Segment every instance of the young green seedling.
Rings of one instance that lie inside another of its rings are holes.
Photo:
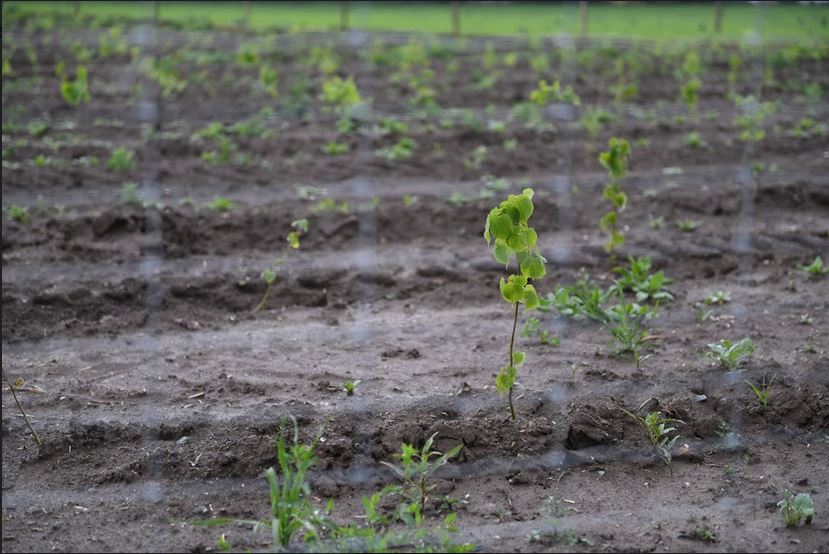
[[[134,170],[136,166],[135,155],[133,152],[123,147],[117,147],[112,153],[107,163],[107,168],[109,171],[124,172],[128,172]]]
[[[773,376],[771,380],[767,381],[764,375],[762,382],[756,385],[748,380],[744,380],[754,394],[758,402],[764,409],[767,408],[770,398],[771,386],[774,380]]]
[[[822,277],[829,274],[829,266],[825,266],[821,257],[817,256],[811,264],[807,265],[799,265],[798,268],[801,271],[807,272],[813,277],[817,278]]]
[[[229,199],[225,197],[218,196],[214,196],[213,200],[207,204],[207,207],[213,210],[220,212],[226,212],[237,208],[237,204],[236,204]]]
[[[89,102],[91,98],[88,87],[88,75],[85,66],[78,66],[76,69],[76,77],[74,81],[70,81],[64,73],[60,85],[60,92],[65,101],[73,106],[77,106],[82,102]]]
[[[301,235],[308,232],[309,226],[309,221],[305,218],[292,221],[291,226],[294,230],[287,235],[286,240],[292,249],[298,249],[301,245],[299,240]]]
[[[327,104],[337,110],[341,111],[349,107],[360,103],[361,98],[353,78],[351,76],[344,80],[337,76],[325,80],[322,85],[321,99]]]
[[[538,88],[534,90],[530,93],[529,100],[534,103],[540,106],[544,106],[554,102],[562,102],[569,103],[575,106],[580,106],[580,99],[573,90],[572,86],[569,85],[562,91],[560,83],[557,79],[552,85],[548,85],[544,79],[538,82]]]
[[[520,195],[511,195],[498,206],[489,212],[485,224],[484,237],[488,245],[494,241],[493,250],[494,258],[508,269],[513,258],[517,260],[519,273],[510,275],[507,279],[502,278],[499,285],[502,297],[514,307],[513,325],[509,348],[509,364],[501,369],[496,380],[496,386],[499,393],[509,393],[509,405],[512,418],[516,418],[512,397],[518,369],[524,360],[524,352],[514,352],[514,340],[518,317],[519,304],[523,303],[527,311],[539,307],[539,298],[531,280],[540,279],[546,274],[545,259],[541,254],[537,242],[537,232],[527,223],[534,210],[532,199],[535,191],[526,187]]]
[[[616,354],[619,355],[627,353],[631,353],[638,368],[642,367],[641,362],[649,356],[642,353],[648,348],[648,344],[654,338],[644,323],[653,313],[648,307],[626,301],[622,292],[617,292],[620,303],[606,310],[608,320],[604,323],[617,345]]]
[[[731,370],[737,367],[740,362],[752,354],[754,350],[753,342],[748,338],[744,338],[734,344],[729,340],[723,339],[718,343],[710,343],[707,345],[708,351],[705,356],[713,359],[719,363],[721,368]]]
[[[7,209],[7,214],[9,218],[25,225],[28,225],[29,221],[30,221],[29,208],[25,206],[13,205]]]
[[[803,519],[806,525],[811,524],[812,520],[816,513],[811,496],[807,493],[800,493],[795,496],[788,490],[783,492],[783,498],[777,504],[781,511],[786,527],[796,527]]]
[[[28,426],[39,448],[42,448],[43,444],[39,436],[32,425],[26,413],[20,403],[17,397],[16,391],[20,389],[24,384],[24,380],[21,378],[16,379],[13,383],[3,367],[3,374],[7,382],[16,404]]]
[[[649,300],[657,302],[673,300],[673,295],[669,292],[662,289],[663,285],[671,284],[672,280],[666,277],[662,270],[650,275],[651,259],[647,256],[637,259],[629,255],[630,268],[618,267],[612,268],[619,276],[609,290],[610,294],[618,291],[635,293],[637,303],[641,303]]]
[[[443,454],[432,450],[432,445],[437,433],[433,433],[424,443],[419,452],[414,446],[404,443],[398,456],[401,461],[401,467],[385,462],[380,462],[395,472],[404,482],[404,493],[411,501],[409,510],[415,520],[419,522],[426,504],[430,491],[434,489],[428,482],[436,471],[451,459],[459,454],[463,447],[463,443],[459,444]]]
[[[672,436],[669,436],[678,430],[668,425],[679,423],[685,423],[679,420],[667,418],[663,417],[661,413],[656,411],[648,413],[644,418],[636,414],[631,412],[620,406],[623,412],[639,424],[642,428],[647,439],[654,449],[657,454],[668,466],[672,475],[672,456],[670,451],[679,437],[678,433]]]
[[[343,390],[346,392],[347,396],[353,396],[357,387],[361,382],[361,380],[356,380],[352,381],[348,381],[343,384]]]
[[[627,202],[627,195],[621,190],[620,183],[627,172],[627,166],[630,155],[630,146],[626,140],[614,137],[609,140],[609,151],[600,153],[599,160],[602,166],[606,168],[611,181],[603,190],[603,197],[612,204],[611,210],[603,215],[599,223],[601,231],[609,233],[609,238],[605,245],[605,249],[610,255],[618,247],[624,243],[624,234],[618,229],[618,214],[625,209]]]
[[[683,232],[692,232],[696,230],[701,224],[701,222],[697,220],[693,220],[689,218],[685,218],[677,221],[676,224],[678,229]]]

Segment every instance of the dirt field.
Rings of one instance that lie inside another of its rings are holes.
[[[462,453],[438,473],[436,493],[456,499],[461,539],[488,551],[829,551],[829,333],[829,282],[796,269],[819,255],[829,262],[829,155],[826,52],[775,65],[773,54],[701,49],[706,66],[696,119],[686,114],[674,72],[685,53],[657,53],[649,45],[569,49],[497,41],[498,56],[519,52],[515,67],[497,66],[498,80],[489,90],[474,83],[487,43],[470,41],[461,53],[429,57],[437,110],[418,119],[411,84],[361,57],[376,38],[293,35],[267,57],[279,70],[279,96],[274,101],[256,88],[257,71],[232,63],[242,35],[178,31],[126,28],[125,37],[158,56],[178,50],[177,72],[192,79],[183,93],[165,97],[127,53],[88,63],[92,101],[73,108],[61,98],[53,68],[75,40],[98,48],[97,36],[78,30],[29,31],[21,23],[4,29],[4,54],[14,73],[3,78],[3,208],[29,206],[29,223],[2,218],[2,365],[11,378],[26,379],[19,396],[45,446],[37,449],[5,383],[3,391],[3,551],[214,551],[220,532],[238,549],[266,549],[269,537],[241,527],[197,528],[184,522],[207,517],[260,518],[267,514],[266,468],[276,464],[274,440],[281,417],[295,415],[305,439],[326,424],[311,482],[315,502],[335,501],[334,517],[345,521],[361,511],[360,499],[396,479],[379,461],[393,461],[403,442],[419,444],[435,432],[440,451],[463,442]],[[672,279],[673,302],[662,305],[653,326],[654,349],[640,367],[614,352],[609,334],[596,324],[548,312],[534,314],[561,340],[558,348],[517,337],[528,358],[518,377],[515,421],[495,389],[495,375],[507,357],[512,312],[497,290],[504,273],[481,237],[487,212],[502,199],[528,185],[536,189],[534,220],[549,274],[535,285],[544,294],[586,273],[606,287],[627,255],[647,256]],[[410,158],[391,162],[376,154],[400,137],[377,133],[364,119],[354,133],[337,132],[337,117],[316,107],[322,73],[305,65],[310,47],[335,43],[341,77],[351,75],[375,112],[404,120],[416,147]],[[604,251],[597,222],[606,209],[600,190],[608,179],[596,159],[611,136],[626,137],[632,146],[631,172],[622,182],[630,203],[620,217],[627,239],[613,264]],[[744,57],[735,90],[778,103],[760,142],[741,141],[735,104],[726,99],[729,51]],[[525,99],[541,77],[573,85],[582,106],[549,105],[542,126],[530,127],[510,117],[510,106]],[[631,409],[645,404],[681,421],[671,470],[654,453],[620,403]],[[215,165],[201,157],[215,145],[192,136],[212,122],[254,121],[273,133],[234,137],[233,153],[250,159]],[[707,343],[750,336],[757,349],[741,372],[724,372],[704,357]],[[811,525],[787,530],[776,506],[783,490],[811,493],[818,514]],[[292,221],[304,216],[310,224],[299,249],[288,253],[264,309],[251,313],[267,289],[259,274],[284,252]],[[640,61],[636,99],[613,103],[614,62],[624,55]],[[599,105],[617,116],[592,139],[577,122],[587,106]],[[307,76],[314,105],[305,109],[282,103],[301,74]],[[113,147],[135,151],[136,167],[121,174],[105,168]],[[697,304],[716,291],[729,291],[732,299],[699,322]],[[774,376],[769,406],[762,410],[744,381],[758,382]],[[6,36],[30,37],[38,64],[27,64],[25,47],[7,48]],[[134,181],[145,205],[122,202],[123,182]],[[26,124],[48,114],[49,129],[36,139]],[[335,140],[349,145],[347,155],[327,156],[321,148]],[[550,69],[538,73],[526,60],[547,51]],[[817,99],[793,90],[795,82],[820,85]],[[205,206],[218,195],[237,204],[225,212]],[[805,117],[815,120],[817,131],[796,134],[792,130]],[[697,149],[685,145],[687,133],[697,131],[708,145]],[[431,523],[446,512],[435,502],[425,512]],[[693,233],[676,228],[682,218],[700,222]],[[346,396],[341,385],[359,379],[355,396]],[[508,180],[507,190],[498,190],[485,175]],[[477,164],[473,152],[482,145],[487,155]],[[201,51],[209,62],[188,60]],[[662,216],[661,230],[648,223]]]

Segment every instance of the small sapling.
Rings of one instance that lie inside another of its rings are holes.
[[[508,365],[501,368],[496,380],[496,386],[499,393],[508,393],[511,418],[516,419],[512,396],[518,368],[524,361],[524,352],[514,352],[514,342],[518,316],[519,304],[523,303],[527,311],[539,307],[539,298],[531,281],[542,278],[546,273],[546,260],[541,254],[537,242],[537,232],[527,223],[534,210],[532,199],[535,191],[526,187],[520,195],[511,195],[490,211],[485,222],[484,237],[488,244],[493,243],[493,257],[508,269],[514,257],[517,263],[518,272],[500,280],[499,285],[502,297],[514,307],[512,332],[509,347]]]
[[[629,143],[623,139],[614,137],[609,140],[609,150],[599,154],[599,162],[608,172],[611,181],[605,187],[602,194],[603,198],[611,203],[611,210],[604,214],[600,220],[599,225],[601,231],[608,233],[609,237],[605,245],[605,249],[610,255],[618,247],[624,243],[624,234],[619,228],[618,215],[626,208],[628,197],[621,189],[620,182],[627,172],[627,164],[631,154]]]

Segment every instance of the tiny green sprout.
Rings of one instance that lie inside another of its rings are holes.
[[[561,343],[560,337],[554,335],[547,330],[543,328],[538,334],[540,343],[550,346],[555,347],[559,347]]]
[[[428,482],[437,470],[459,454],[463,447],[463,443],[457,445],[445,453],[432,450],[432,445],[437,434],[436,432],[426,440],[419,451],[412,445],[404,443],[401,448],[401,453],[397,456],[401,462],[401,466],[397,466],[387,462],[380,462],[394,471],[404,482],[404,493],[411,502],[408,508],[415,519],[419,522],[430,493],[435,487]]]
[[[707,148],[707,144],[701,137],[698,131],[693,131],[685,135],[684,141],[685,145],[695,149],[700,149]]]
[[[767,381],[764,375],[762,382],[756,385],[748,380],[744,380],[754,394],[758,402],[764,409],[767,408],[770,398],[771,386],[774,381],[774,376],[771,380]]]
[[[484,238],[489,246],[494,240],[493,257],[508,269],[514,257],[519,271],[500,280],[499,286],[503,299],[514,306],[513,323],[509,349],[509,364],[501,368],[496,380],[496,388],[500,394],[509,393],[509,405],[512,418],[516,418],[512,397],[518,367],[524,362],[524,352],[514,352],[514,341],[520,303],[524,304],[526,310],[537,308],[540,303],[536,290],[530,281],[544,277],[546,273],[546,259],[542,256],[537,243],[537,232],[527,223],[534,210],[532,199],[535,191],[526,187],[520,195],[511,195],[490,211],[487,217],[484,230]]]
[[[225,197],[218,196],[214,196],[213,200],[207,204],[207,207],[213,210],[220,212],[226,212],[234,209],[238,206],[229,199]]]
[[[701,222],[697,220],[694,220],[687,218],[676,221],[676,225],[679,230],[683,232],[692,232],[696,230],[701,224]]]
[[[660,230],[664,227],[665,223],[664,217],[660,215],[661,216],[655,217],[649,216],[649,225],[652,229],[656,230]]]
[[[314,201],[321,197],[326,195],[327,191],[324,189],[312,186],[304,185],[300,185],[296,187],[296,192],[298,197],[303,200],[310,201]]]
[[[408,194],[403,196],[403,202],[404,206],[409,207],[413,205],[417,200],[417,196],[416,196]]]
[[[334,141],[330,141],[332,142],[327,143],[323,150],[327,155],[332,156],[343,155],[349,153],[350,149],[349,145],[345,143],[341,143]]]
[[[626,208],[628,197],[621,189],[620,182],[627,172],[627,167],[631,152],[629,144],[626,140],[614,137],[609,140],[609,150],[599,154],[599,162],[608,172],[610,183],[606,185],[602,193],[603,198],[611,203],[611,210],[604,214],[598,223],[602,232],[608,233],[609,237],[605,245],[605,250],[610,254],[624,243],[624,233],[619,229],[618,220],[618,215]]]
[[[799,323],[802,325],[812,325],[814,320],[813,321],[813,317],[809,314],[803,314],[800,316]]]
[[[331,197],[327,197],[317,202],[308,209],[311,214],[316,214],[324,212],[335,211],[342,213],[349,213],[350,209],[350,204],[344,200],[338,203]]]
[[[451,204],[457,206],[462,205],[470,200],[463,192],[457,191],[453,192],[447,200]]]
[[[36,120],[30,121],[27,125],[27,130],[32,137],[38,138],[42,138],[50,128],[49,120],[37,119]]]
[[[359,384],[360,384],[361,380],[355,380],[353,381],[348,381],[343,384],[343,390],[346,392],[347,396],[353,396],[356,389]]]
[[[709,543],[717,542],[716,536],[714,534],[711,530],[705,527],[697,527],[689,533],[681,535],[691,539]]]
[[[222,533],[217,540],[217,545],[220,550],[224,552],[230,552],[232,549],[232,545],[228,542],[224,533]]]
[[[821,257],[817,256],[811,264],[807,265],[799,265],[798,268],[801,271],[809,273],[813,277],[817,278],[822,277],[829,274],[829,266],[825,266]]]
[[[410,137],[403,137],[398,142],[391,146],[378,149],[375,153],[377,156],[390,161],[395,161],[404,160],[410,158],[413,154],[415,146],[415,142]]]
[[[541,321],[537,317],[532,317],[527,319],[522,327],[521,334],[522,338],[531,338],[537,334],[539,330]]]
[[[29,208],[25,206],[13,205],[7,209],[7,213],[8,217],[17,222],[27,225],[30,221]]]
[[[729,303],[731,301],[731,297],[730,292],[726,291],[715,291],[715,292],[706,297],[704,301],[706,305],[723,304]]]
[[[134,182],[127,182],[122,185],[120,193],[120,202],[127,205],[139,205],[143,204],[138,191],[138,184]]]
[[[487,147],[483,145],[478,145],[464,161],[465,167],[469,170],[476,170],[481,168],[487,158],[488,151]]]
[[[811,496],[807,493],[800,493],[795,496],[788,490],[783,492],[783,499],[777,503],[783,517],[786,527],[796,527],[802,520],[807,525],[811,524],[812,520],[816,513]]]
[[[707,346],[708,350],[706,356],[713,359],[719,363],[721,368],[731,370],[737,367],[739,363],[750,356],[754,351],[754,343],[748,338],[744,338],[735,343],[727,339],[720,340],[719,343],[709,343]]]
[[[505,139],[502,144],[505,151],[509,152],[513,152],[517,150],[518,144],[518,140],[513,138],[511,139]]]
[[[106,166],[109,171],[124,172],[128,172],[134,170],[136,166],[135,155],[133,152],[123,147],[117,147],[112,153],[108,161]]]
[[[356,127],[356,123],[351,117],[344,116],[337,120],[336,128],[338,132],[342,134],[348,134],[352,132]]]

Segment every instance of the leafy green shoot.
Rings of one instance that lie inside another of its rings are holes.
[[[783,499],[776,504],[780,509],[786,527],[796,527],[802,521],[810,525],[815,514],[815,510],[812,498],[808,493],[800,493],[795,496],[788,490],[783,492]]]
[[[108,161],[106,166],[109,171],[124,172],[132,171],[136,168],[135,153],[123,147],[117,147],[112,153]]]
[[[650,274],[651,264],[650,257],[635,258],[629,255],[630,268],[616,267],[612,270],[619,276],[609,290],[612,294],[618,291],[625,292],[633,292],[638,303],[649,301],[656,302],[669,301],[673,300],[673,294],[663,289],[664,285],[671,284],[671,280],[665,276],[663,270]]]
[[[60,85],[60,92],[64,100],[72,106],[76,106],[83,102],[89,102],[91,98],[88,86],[88,74],[85,66],[77,66],[76,71],[76,76],[75,80],[70,80],[64,73]]]
[[[30,220],[29,208],[26,206],[15,205],[11,205],[6,211],[8,217],[14,221],[27,225],[29,224]]]
[[[562,91],[560,83],[557,79],[553,84],[548,85],[544,79],[538,82],[538,87],[530,93],[529,100],[538,105],[542,106],[557,102],[569,103],[575,106],[581,105],[580,99],[573,90],[572,86],[569,85]]]
[[[816,278],[822,277],[829,274],[829,266],[825,266],[821,257],[817,256],[811,264],[807,265],[799,265],[798,268],[799,270],[807,273]]]
[[[620,185],[622,178],[627,174],[627,167],[630,156],[630,146],[626,140],[614,137],[609,140],[609,149],[599,154],[599,162],[608,172],[611,181],[605,187],[602,193],[603,198],[611,203],[611,209],[602,216],[599,222],[600,230],[608,234],[608,239],[605,244],[605,250],[610,254],[624,243],[624,234],[619,228],[618,216],[625,209],[628,199],[627,195],[622,190]]]
[[[134,182],[127,182],[122,185],[120,193],[120,199],[121,203],[128,205],[141,206],[143,202],[138,191],[138,184]]]
[[[347,396],[353,396],[357,387],[361,382],[361,380],[355,380],[351,381],[343,382],[343,390],[346,392]]]
[[[754,343],[748,338],[744,338],[739,341],[734,343],[727,339],[720,340],[719,343],[709,343],[707,346],[708,350],[706,356],[718,362],[721,368],[731,370],[735,369],[739,363],[750,356],[754,351]]]
[[[532,199],[535,191],[526,187],[520,195],[511,195],[490,211],[487,217],[483,235],[488,245],[492,245],[494,258],[508,269],[514,260],[517,266],[518,272],[500,280],[499,287],[503,299],[514,306],[513,323],[509,349],[509,362],[507,366],[502,367],[496,379],[496,388],[500,394],[509,393],[509,405],[512,418],[516,418],[512,397],[513,389],[517,375],[517,368],[524,362],[524,352],[514,352],[514,341],[518,315],[519,304],[523,303],[527,311],[539,307],[540,301],[532,280],[543,278],[546,273],[546,259],[542,256],[537,243],[537,232],[527,223],[534,210]]]
[[[681,420],[666,418],[658,411],[649,412],[644,418],[620,406],[623,412],[634,420],[642,429],[646,438],[657,454],[665,463],[669,468],[672,474],[672,457],[671,450],[679,437],[679,434],[673,434],[678,430],[670,425],[679,423],[683,423]]]
[[[334,141],[330,141],[332,142],[327,143],[323,150],[327,155],[331,156],[335,156],[347,154],[350,150],[350,146],[346,143],[341,143]]]
[[[220,212],[227,212],[237,208],[239,206],[228,198],[216,195],[207,205],[207,207],[215,211]]]

